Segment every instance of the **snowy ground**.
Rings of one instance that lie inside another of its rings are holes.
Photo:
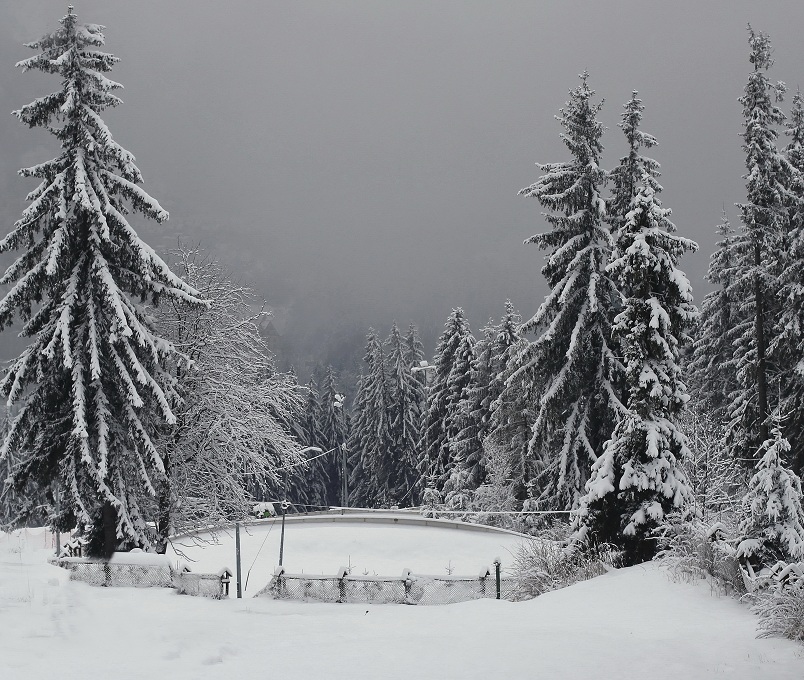
[[[721,677],[756,680],[779,680],[804,678],[804,647],[785,639],[756,640],[754,617],[734,599],[713,596],[707,584],[674,583],[657,564],[625,569],[522,603],[488,600],[438,607],[309,604],[258,599],[215,601],[180,596],[163,589],[103,589],[68,581],[66,572],[47,564],[49,535],[31,531],[24,535],[0,536],[0,677],[4,680],[77,679],[108,676],[118,680],[164,676],[177,680],[205,678],[359,679],[542,678],[636,678],[697,680]],[[388,555],[399,526],[366,533],[366,542]],[[443,544],[465,533],[444,530]]]

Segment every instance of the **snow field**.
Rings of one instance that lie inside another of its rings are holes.
[[[728,597],[715,597],[706,583],[675,582],[655,563],[619,570],[524,603],[484,600],[439,607],[308,604],[266,598],[220,601],[180,596],[167,589],[95,588],[68,580],[68,573],[45,562],[51,551],[31,542],[4,541],[0,535],[0,655],[3,680],[77,680],[104,675],[120,680],[165,676],[173,680],[273,677],[289,680],[325,677],[329,680],[518,678],[696,680],[724,677],[740,680],[799,680],[804,674],[804,646],[782,639],[755,639],[756,618],[742,605]],[[379,552],[390,553],[400,527],[360,528]]]

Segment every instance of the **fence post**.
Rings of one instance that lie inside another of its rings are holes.
[[[411,600],[411,588],[412,582],[410,569],[407,568],[403,569],[402,578],[404,588],[405,604],[414,604]]]
[[[345,581],[345,578],[348,573],[348,571],[345,567],[341,567],[338,572],[337,576],[339,584],[339,597],[337,601],[339,603],[344,603],[347,601]]]
[[[496,599],[501,599],[501,562],[499,558],[496,558],[494,562],[495,567],[496,579]]]

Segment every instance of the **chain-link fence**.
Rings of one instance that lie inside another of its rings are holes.
[[[63,557],[51,561],[54,565],[70,570],[70,579],[82,582],[92,586],[109,587],[157,587],[176,588],[178,593],[182,594],[220,599],[228,597],[232,573],[226,568],[215,574],[191,573],[187,568],[175,572],[166,560],[159,560],[157,555],[152,562],[136,563],[95,560],[87,558]]]
[[[117,587],[173,587],[173,580],[169,564],[120,564],[84,558],[61,558],[56,560],[55,564],[70,571],[70,579],[80,581],[94,586]]]
[[[184,571],[173,573],[173,583],[179,594],[189,595],[217,599],[226,599],[229,594],[230,573],[226,570],[220,574],[200,574]]]
[[[401,577],[353,576],[342,570],[337,576],[319,576],[303,574],[286,574],[280,567],[266,587],[257,596],[268,596],[278,599],[346,603],[441,605],[485,598],[515,600],[514,582],[509,579],[499,579],[491,569],[476,577],[415,575],[406,570]]]

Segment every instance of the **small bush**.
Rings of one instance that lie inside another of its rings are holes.
[[[734,532],[726,523],[718,522],[710,526],[699,520],[682,521],[677,517],[671,517],[667,524],[662,525],[659,539],[662,550],[658,555],[670,563],[671,569],[675,574],[705,579],[727,594],[735,594],[740,595],[746,592],[745,584],[731,536]]]
[[[533,539],[521,545],[514,556],[513,570],[515,585],[515,599],[520,600],[530,599],[547,592],[559,589],[603,574],[618,564],[619,554],[613,546],[603,545],[582,550],[575,547],[565,547],[555,542],[539,539]]]
[[[804,584],[782,586],[781,584],[773,587],[767,591],[756,596],[752,608],[759,618],[760,637],[780,636],[799,641],[804,642]]]

